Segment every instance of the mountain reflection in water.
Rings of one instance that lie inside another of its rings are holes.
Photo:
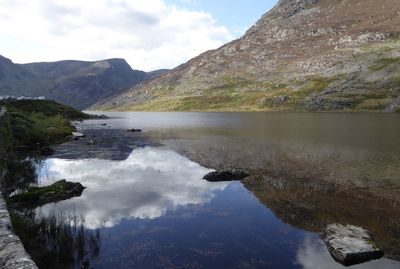
[[[74,160],[54,159],[47,159],[38,170],[38,181],[40,185],[47,185],[60,179],[65,179],[69,181],[80,181],[86,188],[81,197],[58,203],[55,206],[63,211],[74,210],[75,215],[82,216],[85,228],[94,229],[104,227],[113,227],[123,219],[153,219],[164,215],[166,211],[175,209],[181,206],[193,204],[203,204],[210,201],[213,196],[213,191],[224,189],[227,183],[211,183],[201,180],[203,176],[212,170],[203,167],[172,151],[159,148],[144,148],[135,150],[125,161],[117,161],[93,159]],[[42,214],[53,210],[53,205],[47,205],[40,209]]]

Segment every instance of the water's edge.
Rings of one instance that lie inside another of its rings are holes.
[[[11,223],[10,215],[7,208],[6,203],[3,198],[3,196],[0,192],[0,268],[15,269],[19,268],[28,269],[38,269],[38,268],[30,256],[26,251],[19,237],[14,234]]]
[[[30,256],[26,251],[19,237],[15,235],[12,226],[9,212],[8,211],[6,203],[1,192],[0,193],[0,268],[15,269],[38,269],[38,268]],[[0,111],[0,119],[2,118],[6,111],[2,108]]]

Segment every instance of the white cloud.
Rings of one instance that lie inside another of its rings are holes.
[[[164,0],[88,0],[84,1],[78,0],[63,1],[59,0],[0,0],[0,53],[16,62],[49,61],[68,59],[95,60],[117,57],[126,59],[134,69],[152,70],[160,68],[172,68],[207,50],[216,48],[233,38],[232,34],[223,26],[218,25],[210,13],[187,10],[173,5],[167,5]]]

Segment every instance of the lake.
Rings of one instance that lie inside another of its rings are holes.
[[[46,185],[61,179],[80,182],[86,187],[82,196],[24,212],[42,232],[38,245],[44,246],[48,253],[33,254],[36,261],[44,268],[316,268],[344,268],[333,260],[320,238],[320,233],[328,223],[338,223],[359,225],[372,231],[379,246],[387,253],[383,259],[353,266],[352,268],[400,268],[400,115],[389,114],[305,113],[119,113],[106,113],[111,119],[76,122],[77,128],[86,134],[86,138],[56,146],[54,156],[33,161],[37,185]],[[212,170],[236,167],[246,169],[252,175],[242,182],[207,182],[201,178]],[[143,132],[134,134],[126,130],[139,127]],[[56,251],[66,255],[57,258]]]

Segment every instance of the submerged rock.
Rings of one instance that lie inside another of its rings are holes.
[[[250,175],[246,172],[240,169],[233,169],[231,170],[217,171],[209,173],[202,178],[204,179],[211,182],[230,181],[238,180],[242,180]]]
[[[376,246],[373,240],[371,233],[365,229],[353,225],[329,224],[323,233],[323,240],[327,246],[330,253],[335,260],[340,263],[347,266],[361,263],[380,258],[385,254]]]
[[[48,186],[42,187],[31,187],[25,192],[10,197],[10,201],[16,206],[18,207],[22,206],[27,207],[34,207],[49,203],[57,202],[63,200],[69,199],[73,197],[80,196],[85,188],[79,183],[69,182],[65,180],[61,180]]]
[[[109,119],[109,117],[103,114],[99,115],[91,115],[91,118],[94,119]]]
[[[142,132],[142,130],[140,129],[130,129],[126,131],[130,132]]]

